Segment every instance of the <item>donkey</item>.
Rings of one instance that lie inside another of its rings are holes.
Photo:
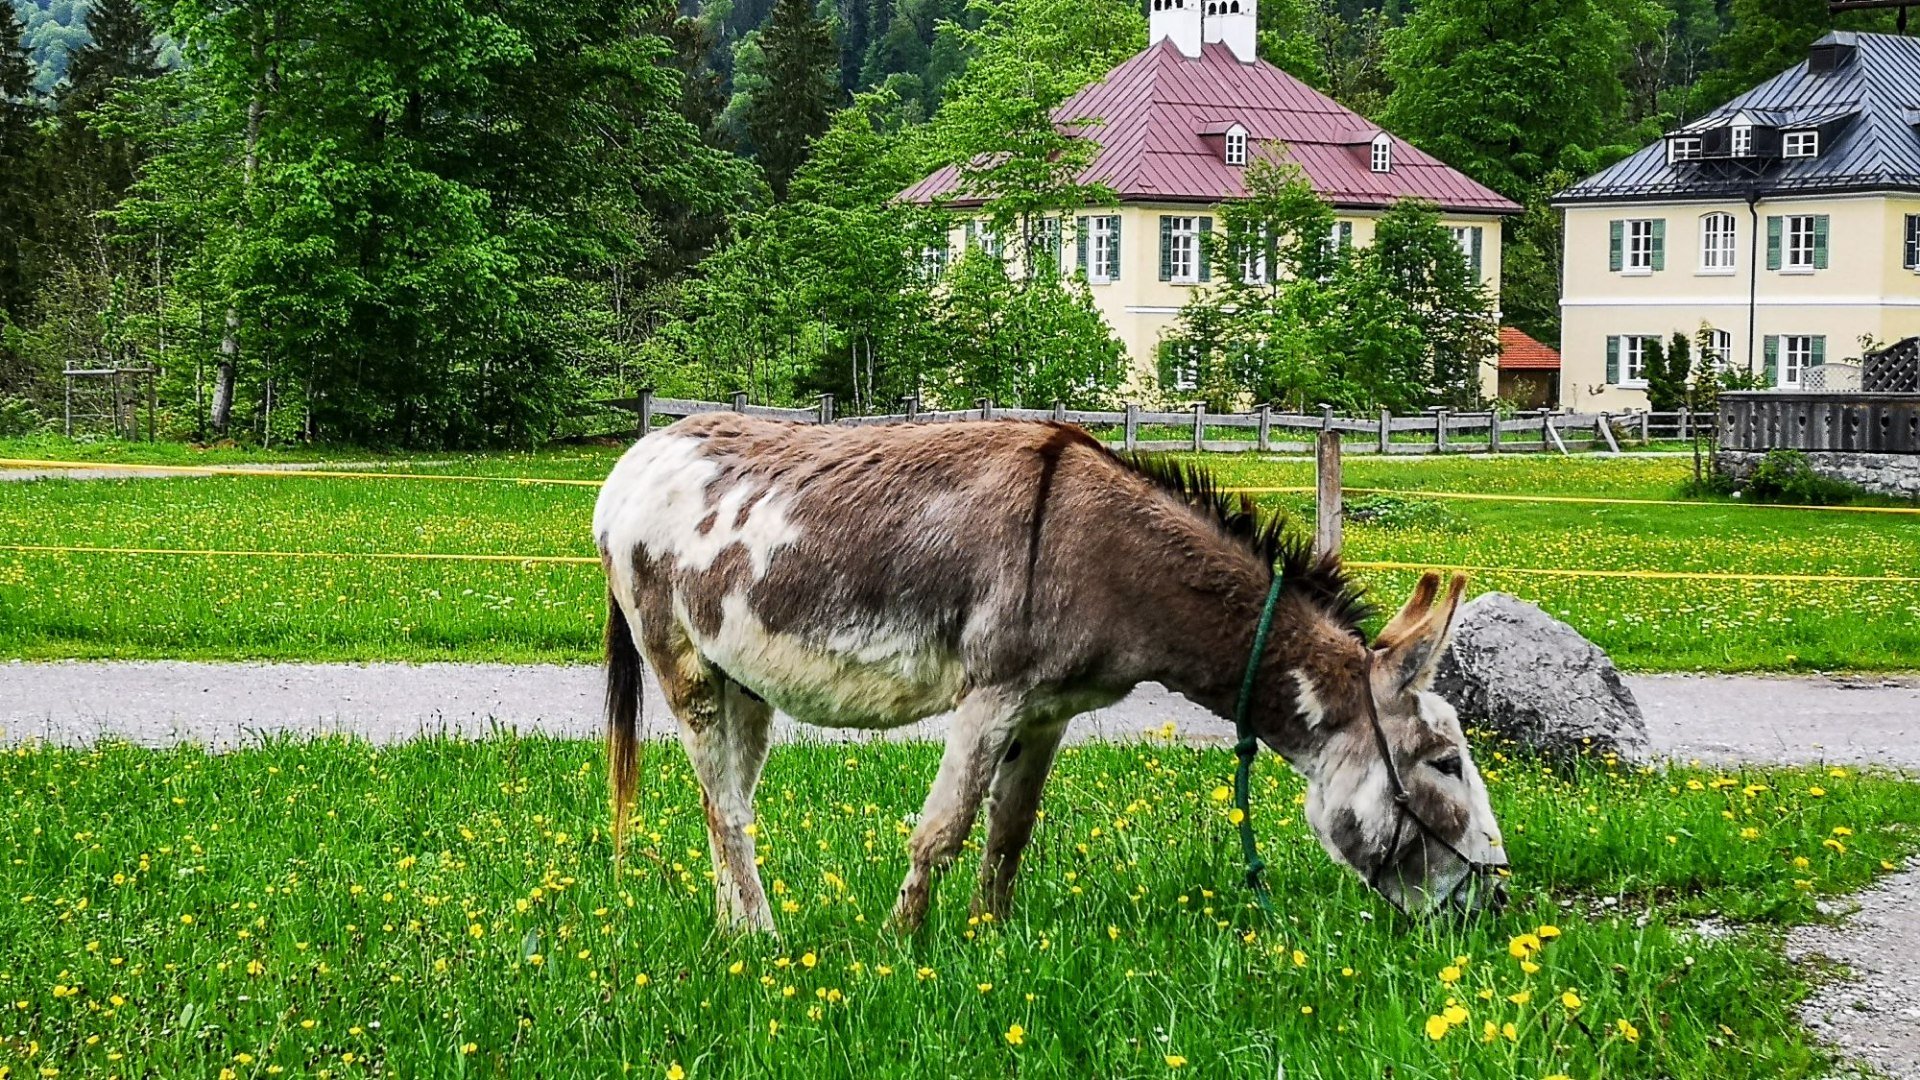
[[[1225,717],[1233,714],[1247,665],[1254,665],[1251,732],[1310,780],[1306,817],[1327,851],[1403,911],[1476,910],[1504,899],[1502,838],[1453,708],[1428,690],[1466,581],[1457,575],[1443,597],[1432,573],[1369,647],[1358,628],[1363,605],[1334,558],[1312,559],[1278,520],[1260,521],[1247,498],[1230,499],[1202,469],[1118,456],[1074,426],[1013,421],[848,427],[806,426],[714,412],[685,419],[636,443],[614,467],[599,497],[592,526],[607,578],[608,755],[618,848],[633,799],[642,658],[658,677],[702,790],[721,923],[745,930],[774,930],[755,860],[754,801],[775,707],[808,725],[882,730],[951,711],[943,757],[908,844],[910,863],[891,920],[907,932],[922,924],[936,879],[957,855],[984,800],[990,811],[973,910],[1004,917],[1046,780],[1069,720],[1154,680]],[[1248,656],[1276,572],[1271,634],[1261,656]]]

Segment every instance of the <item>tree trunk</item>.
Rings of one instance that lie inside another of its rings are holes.
[[[230,425],[239,353],[238,333],[240,321],[237,308],[230,303],[225,314],[223,335],[219,347],[221,361],[217,369],[211,419],[211,426],[217,435],[226,436]],[[246,208],[251,195],[258,161],[258,146],[266,85],[274,80],[265,63],[265,28],[256,28],[252,49],[253,62],[261,74],[261,84],[249,100],[244,134],[242,226],[246,220]]]

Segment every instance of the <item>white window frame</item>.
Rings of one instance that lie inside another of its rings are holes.
[[[1392,165],[1392,140],[1383,132],[1372,140],[1370,156],[1370,168],[1373,173],[1381,174],[1390,173]]]
[[[1225,132],[1224,151],[1224,162],[1230,166],[1243,166],[1247,164],[1248,154],[1248,136],[1246,131],[1235,128]]]
[[[1175,356],[1173,390],[1187,392],[1199,390],[1199,348],[1195,345],[1188,343],[1183,345],[1175,345],[1173,349]]]
[[[1748,157],[1752,155],[1753,133],[1751,124],[1738,124],[1731,127],[1730,148],[1730,155],[1736,158]]]
[[[990,222],[984,220],[977,223],[974,239],[975,246],[983,253],[998,258],[1004,258],[1004,247],[1001,238]]]
[[[1061,273],[1063,229],[1061,219],[1056,216],[1046,216],[1038,220],[1028,240],[1026,256],[1030,274],[1047,266],[1043,252],[1051,253],[1051,268],[1054,274]]]
[[[931,281],[936,280],[943,275],[950,257],[950,249],[944,244],[925,246],[921,251],[920,262],[921,272],[925,280]]]
[[[1268,246],[1268,230],[1263,226],[1242,253],[1241,270],[1241,279],[1243,284],[1254,285],[1269,285]],[[1334,228],[1334,237],[1337,244],[1338,224]]]
[[[1811,273],[1815,269],[1816,223],[1817,215],[1807,214],[1785,215],[1782,231],[1782,273]]]
[[[1703,142],[1700,136],[1677,136],[1669,139],[1668,146],[1668,163],[1672,164],[1683,161],[1700,160],[1703,156]]]
[[[1730,275],[1737,272],[1738,243],[1737,220],[1732,214],[1716,210],[1700,216],[1699,274]]]
[[[1171,236],[1169,256],[1170,282],[1176,284],[1197,284],[1199,280],[1199,270],[1201,255],[1198,215],[1172,216]]]
[[[1617,385],[1624,389],[1644,389],[1647,385],[1645,364],[1647,343],[1660,340],[1657,335],[1637,335],[1627,334],[1620,336],[1620,381]]]
[[[1810,158],[1817,157],[1819,153],[1819,130],[1787,131],[1783,136],[1782,153],[1783,158]]]
[[[1730,370],[1733,364],[1732,343],[1732,336],[1729,331],[1709,328],[1702,346],[1702,369],[1722,371]]]
[[[1114,279],[1114,271],[1118,269],[1119,253],[1115,248],[1113,226],[1118,219],[1115,215],[1097,215],[1088,218],[1088,254],[1087,275],[1090,284],[1110,284]]]
[[[1473,262],[1472,240],[1474,226],[1448,226],[1449,234],[1471,269]]]
[[[1651,274],[1653,270],[1653,252],[1654,218],[1626,219],[1623,229],[1622,274]]]
[[[1904,233],[1902,239],[1902,264],[1904,269],[1920,272],[1920,214],[1906,214],[1904,220]]]
[[[1813,342],[1818,335],[1801,334],[1797,335],[1781,335],[1779,350],[1778,384],[1780,388],[1798,388],[1802,383],[1806,371],[1811,365],[1813,353]]]

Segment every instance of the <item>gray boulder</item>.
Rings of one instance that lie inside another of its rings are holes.
[[[1510,594],[1486,593],[1462,605],[1456,618],[1451,647],[1440,663],[1434,689],[1457,708],[1464,724],[1488,729],[1548,756],[1612,753],[1629,762],[1644,759],[1649,745],[1643,713],[1606,654],[1568,625]]]

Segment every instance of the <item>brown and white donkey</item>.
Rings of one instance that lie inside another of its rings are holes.
[[[1334,560],[1313,561],[1275,522],[1260,523],[1246,499],[1229,500],[1203,471],[1119,457],[1073,426],[1012,422],[819,428],[712,413],[683,420],[636,443],[613,469],[597,502],[593,530],[608,578],[608,744],[617,838],[623,833],[635,786],[641,658],[656,672],[701,785],[722,923],[771,931],[773,918],[755,865],[754,793],[769,747],[772,709],[826,728],[888,729],[951,711],[944,755],[909,844],[910,863],[892,918],[903,929],[923,922],[935,878],[958,854],[984,799],[991,809],[975,908],[1004,914],[1047,777],[1068,720],[1155,680],[1222,716],[1232,716],[1246,664],[1259,664],[1250,727],[1309,780],[1307,818],[1328,852],[1405,910],[1475,909],[1499,898],[1471,872],[1504,863],[1500,833],[1453,708],[1427,690],[1464,586],[1459,576],[1436,604],[1439,578],[1429,573],[1370,649],[1357,628],[1362,606]],[[1283,576],[1269,645],[1251,661],[1248,652],[1277,566]]]

